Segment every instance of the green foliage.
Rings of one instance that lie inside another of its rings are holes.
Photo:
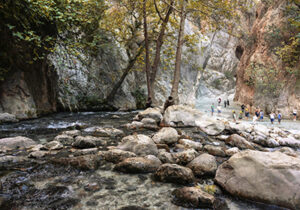
[[[218,78],[212,81],[212,86],[217,89],[220,89],[221,87],[221,83],[222,83],[220,78]]]
[[[147,99],[144,91],[140,89],[135,89],[134,93],[133,91],[132,94],[136,100],[136,105],[137,109],[144,109],[146,104],[144,103],[146,103],[146,99]]]
[[[267,31],[264,35],[264,38],[268,45],[270,51],[275,51],[273,50],[277,47],[280,47],[282,42],[284,39],[283,32],[282,34],[282,29],[277,26],[278,25],[273,24],[268,26]]]

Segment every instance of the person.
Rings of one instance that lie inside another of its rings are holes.
[[[220,115],[221,111],[221,106],[219,104],[217,107],[218,115]]]
[[[259,109],[256,109],[255,114],[257,118],[261,115],[260,114]]]
[[[275,115],[272,111],[272,113],[270,115],[271,124],[273,124],[274,123]]]
[[[282,115],[280,111],[279,112],[277,116],[278,120],[279,125],[281,123]]]
[[[260,121],[263,121],[264,114],[262,110],[260,112]]]
[[[239,113],[239,119],[243,119],[243,112],[241,110]]]
[[[257,119],[258,119],[257,115],[253,115],[253,122],[252,120],[253,124],[256,124]]]
[[[235,111],[232,111],[232,116],[235,123],[236,121],[236,115]]]
[[[154,107],[152,105],[152,101],[151,97],[148,97],[146,104],[146,108]]]
[[[227,99],[227,106],[231,105],[229,103],[229,99]]]
[[[226,108],[227,103],[225,99],[224,102],[224,107]]]
[[[212,103],[211,108],[211,114],[213,117],[214,111],[214,103]]]
[[[245,116],[247,119],[247,121],[250,115],[249,110],[247,107],[245,110]]]
[[[218,104],[219,106],[221,102],[221,98],[219,96],[218,100]]]
[[[164,113],[166,109],[170,106],[174,105],[174,101],[172,96],[169,96],[164,105],[163,112]]]
[[[293,109],[293,120],[296,121],[297,115],[297,110],[295,109]]]
[[[241,108],[241,109],[244,114],[245,109],[245,105],[243,104],[242,103]]]

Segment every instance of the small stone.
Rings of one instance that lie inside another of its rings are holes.
[[[33,151],[35,152],[31,152],[28,156],[30,158],[38,158],[36,159],[44,157],[47,153],[48,155],[48,152],[44,151]]]
[[[207,145],[205,145],[204,149],[210,154],[215,156],[226,157],[226,153],[225,153],[223,148],[219,146]]]
[[[60,142],[56,141],[51,141],[44,145],[43,149],[50,150],[59,150],[63,148],[63,146]]]
[[[64,145],[72,145],[73,141],[74,143],[74,138],[72,136],[66,135],[59,135],[55,137],[54,140],[55,141],[62,143]]]

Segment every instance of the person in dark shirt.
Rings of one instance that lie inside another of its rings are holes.
[[[170,106],[174,105],[174,101],[172,96],[169,96],[164,105],[163,113],[164,113],[166,109]]]
[[[241,109],[244,114],[245,109],[245,105],[243,104],[242,103],[241,108]]]

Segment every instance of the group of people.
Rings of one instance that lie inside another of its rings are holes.
[[[220,114],[221,112],[221,105],[222,99],[220,98],[218,98],[218,100],[217,113]],[[230,103],[229,104],[229,99],[225,100],[224,101],[224,105],[225,109],[227,107],[229,107]],[[213,115],[215,111],[214,103],[212,103],[211,108],[211,114],[213,117]]]

